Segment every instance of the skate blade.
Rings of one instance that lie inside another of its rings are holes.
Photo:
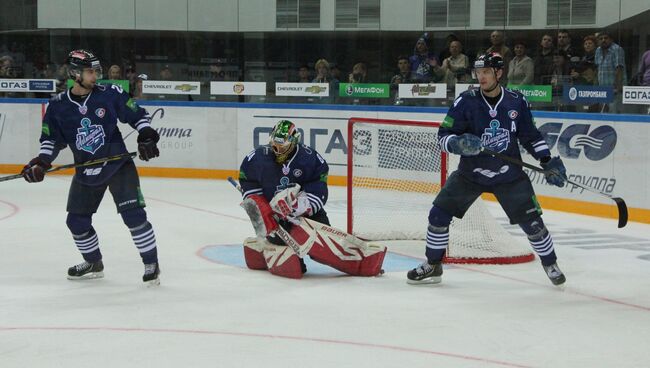
[[[437,276],[433,277],[431,277],[420,280],[413,280],[407,279],[407,283],[411,285],[424,285],[437,284],[441,282],[441,277]]]
[[[101,272],[94,272],[90,273],[80,276],[72,276],[68,275],[66,279],[76,281],[79,280],[86,280],[103,278],[104,277],[104,273],[100,271]]]
[[[160,285],[160,279],[159,277],[157,278],[152,280],[146,281],[144,283],[147,288],[154,287],[156,287]]]

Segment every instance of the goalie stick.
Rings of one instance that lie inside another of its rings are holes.
[[[293,250],[295,254],[301,257],[304,255],[299,243],[289,234],[290,233],[280,226],[275,230],[275,231],[282,241],[283,241]],[[241,193],[243,193],[242,189],[239,183],[229,176],[226,180],[231,184]]]
[[[71,168],[85,167],[112,161],[119,160],[125,158],[132,158],[136,156],[138,152],[130,152],[116,155],[88,161],[78,164],[68,164],[55,167],[50,169],[45,173],[49,173]],[[0,178],[0,182],[11,180],[23,177],[22,174],[16,174],[14,175],[6,176]]]
[[[606,197],[612,200],[616,203],[618,210],[618,228],[623,228],[628,223],[628,210],[625,201],[619,197],[615,197],[610,194],[606,193],[594,188],[580,184],[571,180],[563,178],[569,183],[575,186],[596,194]],[[547,171],[541,168],[527,163],[517,159],[486,148],[482,147],[480,151],[495,157],[512,163],[545,174],[549,173]]]

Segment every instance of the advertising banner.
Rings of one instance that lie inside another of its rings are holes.
[[[650,105],[650,87],[648,86],[632,87],[634,86],[623,86],[623,104],[635,104]]]
[[[413,98],[435,99],[438,98],[446,98],[447,92],[447,85],[443,83],[431,84],[405,84],[399,84],[398,97],[402,99]]]
[[[163,94],[186,95],[200,95],[200,82],[182,81],[172,81],[150,80],[142,80],[142,88],[143,94]]]
[[[552,85],[513,85],[509,84],[508,87],[510,89],[516,90],[520,92],[525,96],[528,101],[533,102],[552,102]]]
[[[339,83],[339,97],[364,98],[386,98],[390,97],[389,84],[376,84],[354,83]]]
[[[315,97],[324,97],[329,96],[329,83],[285,83],[279,82],[275,84],[275,96],[292,96]]]
[[[614,98],[614,92],[612,86],[585,86],[575,85],[577,86],[565,87],[563,90],[563,102],[570,104],[585,104],[608,103],[612,102]]]
[[[266,96],[266,82],[210,82],[210,94],[215,95],[251,95]]]
[[[56,80],[52,79],[0,79],[0,92],[56,92]]]

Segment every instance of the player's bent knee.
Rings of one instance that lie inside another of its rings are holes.
[[[527,235],[530,240],[540,240],[544,238],[548,233],[548,231],[541,217],[535,217],[537,218],[518,224]]]
[[[452,216],[443,210],[435,206],[433,206],[430,211],[428,219],[429,223],[429,227],[435,232],[446,232],[452,220]]]
[[[92,214],[75,214],[69,213],[66,220],[66,224],[72,233],[73,234],[78,235],[86,233],[91,230],[92,226]]]
[[[135,228],[147,222],[147,218],[146,211],[142,208],[132,208],[121,212],[120,214],[126,226],[130,229]]]

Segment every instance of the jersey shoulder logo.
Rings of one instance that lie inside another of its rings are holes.
[[[105,144],[105,135],[103,127],[100,125],[93,125],[91,120],[88,118],[83,118],[81,121],[81,127],[77,129],[76,142],[76,147],[78,150],[88,152],[93,154]]]
[[[490,120],[490,128],[486,128],[483,133],[481,137],[483,146],[497,152],[502,152],[506,150],[510,142],[510,133],[508,129],[500,128],[500,122],[496,119]]]

